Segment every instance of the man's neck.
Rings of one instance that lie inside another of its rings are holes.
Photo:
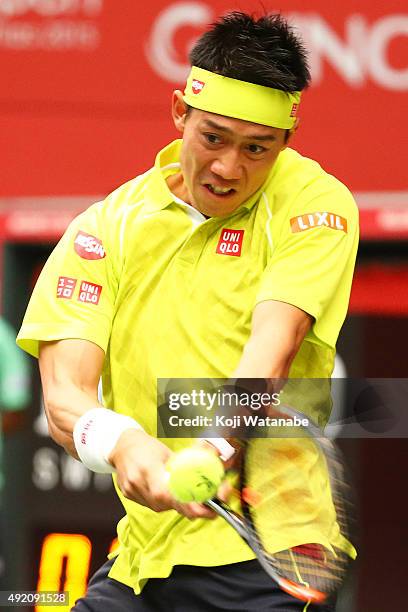
[[[186,186],[181,171],[174,174],[172,174],[165,179],[169,189],[173,195],[187,204],[194,207],[191,202],[191,198],[189,195],[187,187]],[[200,213],[207,219],[211,218],[207,215],[204,215],[200,210]]]
[[[166,178],[166,182],[169,189],[172,193],[174,195],[185,202],[191,205],[191,199],[189,196],[187,188],[184,181],[183,175],[182,175],[181,171],[174,174],[172,174]]]

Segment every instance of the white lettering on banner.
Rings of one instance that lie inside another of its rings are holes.
[[[90,20],[99,16],[103,8],[103,0],[0,0],[0,48],[25,51],[35,49],[52,50],[80,50],[89,51],[99,47],[101,36],[97,23]],[[34,13],[43,18],[43,20],[31,20]]]
[[[56,450],[46,447],[37,449],[33,457],[32,481],[35,487],[44,491],[50,490],[56,487],[59,481],[58,454]]]
[[[0,15],[7,17],[11,17],[20,16],[25,13],[32,11],[42,16],[50,16],[54,17],[60,15],[64,15],[76,13],[82,13],[87,16],[91,16],[100,13],[103,5],[103,0],[0,0]]]
[[[349,85],[358,87],[364,84],[364,71],[359,59],[360,51],[365,53],[365,46],[366,42],[361,35],[360,22],[356,23],[353,16],[347,19],[345,25],[345,41],[341,40],[338,35],[324,19],[318,15],[309,16],[296,13],[290,16],[300,30],[310,54],[309,56],[313,82],[315,85],[321,83],[323,76],[323,65],[324,59],[330,63]]]
[[[33,455],[32,472],[32,481],[34,486],[38,489],[44,491],[49,491],[62,485],[63,489],[74,491],[83,491],[91,489],[93,487],[97,490],[103,492],[112,489],[112,480],[110,474],[97,474],[90,471],[80,462],[67,455],[61,449],[61,452],[46,446],[37,449]]]
[[[408,227],[408,211],[400,210],[381,210],[378,215],[377,220],[378,225],[385,230],[390,231],[398,231],[402,232],[407,231]]]
[[[177,2],[167,7],[159,13],[154,23],[146,50],[146,56],[153,69],[164,79],[171,82],[179,83],[185,81],[190,68],[187,58],[189,48],[194,41],[188,43],[184,58],[178,58],[174,39],[178,31],[185,26],[206,26],[214,17],[213,8],[202,2]]]
[[[337,34],[323,18],[317,15],[311,17],[297,13],[290,16],[300,29],[306,45],[310,51],[310,60],[313,79],[314,84],[319,84],[323,79],[323,60],[328,61],[336,70],[339,75],[352,87],[362,87],[369,78],[383,88],[394,90],[408,90],[408,68],[396,68],[389,63],[388,54],[388,49],[392,40],[402,36],[408,37],[408,15],[390,15],[382,17],[369,26],[364,15],[355,14],[348,17],[345,22],[345,35],[342,41]]]
[[[372,31],[370,52],[367,58],[369,63],[371,78],[378,84],[394,90],[408,90],[408,67],[404,69],[398,69],[390,65],[387,61],[387,55],[388,47],[392,39],[398,36],[403,36],[408,37],[408,15],[392,15],[383,19],[375,24]]]
[[[0,47],[15,50],[27,50],[38,49],[55,51],[68,50],[72,49],[81,50],[93,50],[99,45],[100,37],[98,29],[92,24],[65,21],[55,21],[45,26],[37,26],[31,23],[20,23],[4,24],[0,23]]]
[[[408,37],[408,15],[400,14],[385,15],[370,24],[363,14],[352,14],[345,18],[344,27],[344,36],[340,36],[324,18],[317,14],[296,13],[286,14],[289,19],[300,31],[310,52],[311,71],[314,85],[321,83],[324,76],[324,62],[330,64],[341,78],[352,88],[361,88],[370,80],[382,88],[397,91],[408,90],[408,66],[398,67],[391,64],[389,58],[389,47],[393,40],[402,37]],[[178,2],[170,5],[159,13],[153,25],[146,51],[147,58],[155,72],[168,82],[179,83],[185,81],[190,68],[186,57],[178,58],[175,42],[178,32],[187,25],[203,27],[213,20],[215,14],[209,4],[202,2]]]

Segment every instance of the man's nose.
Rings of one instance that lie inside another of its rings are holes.
[[[232,148],[219,153],[211,165],[211,171],[225,180],[231,181],[241,179],[243,170],[240,161],[240,152]]]

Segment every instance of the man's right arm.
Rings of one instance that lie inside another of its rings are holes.
[[[50,436],[70,454],[74,457],[78,458],[72,436],[75,423],[80,416],[90,409],[100,406],[98,399],[98,386],[104,359],[104,353],[102,349],[92,342],[75,339],[66,339],[61,341],[51,342],[40,342],[40,349],[39,362],[44,398],[44,404],[48,422]]]
[[[103,350],[97,345],[89,341],[74,339],[67,339],[54,342],[41,342],[39,359],[45,406],[51,437],[73,457],[78,458],[73,437],[74,427],[79,418],[87,412],[96,408],[104,409],[98,400],[98,386],[105,356]],[[156,511],[174,509],[189,518],[201,517],[214,518],[214,513],[200,503],[178,504],[168,491],[166,465],[171,453],[170,449],[160,441],[141,430],[129,428],[122,432],[108,458],[116,472],[118,485],[125,497]]]

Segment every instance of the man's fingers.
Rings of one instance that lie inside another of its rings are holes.
[[[217,492],[217,497],[222,501],[225,503],[228,502],[229,499],[236,491],[228,480],[224,480],[221,484]]]

